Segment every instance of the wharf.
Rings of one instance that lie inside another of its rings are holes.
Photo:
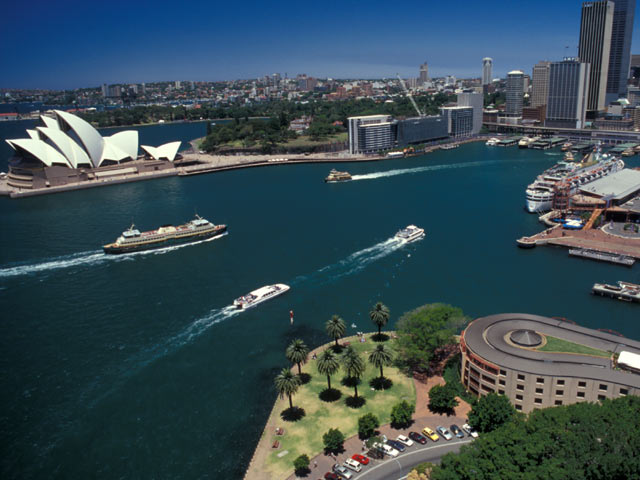
[[[520,141],[522,137],[511,137],[499,141],[496,145],[500,147],[508,147],[517,145],[519,141]]]
[[[608,153],[616,155],[620,155],[621,154],[625,151],[629,149],[633,149],[640,144],[636,143],[624,143],[616,146],[608,151]]]
[[[605,252],[579,248],[579,249],[569,249],[569,255],[579,257],[627,266],[633,266],[635,259],[629,256],[616,254]]]
[[[583,142],[574,145],[569,149],[573,152],[586,153],[592,150],[596,145],[595,143],[589,142]]]
[[[618,280],[618,285],[601,284],[595,283],[592,288],[592,293],[598,295],[605,296],[624,301],[640,303],[640,285],[619,281]]]
[[[536,245],[551,245],[579,249],[586,249],[599,252],[616,255],[622,255],[638,259],[640,259],[640,239],[626,238],[608,234],[599,229],[597,230],[590,229],[574,230],[569,231],[562,229],[562,226],[558,224],[537,234],[519,239],[518,244],[530,245],[533,243]]]

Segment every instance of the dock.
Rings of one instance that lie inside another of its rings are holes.
[[[517,145],[519,141],[520,141],[522,137],[511,137],[499,141],[496,145],[500,147],[508,147]]]
[[[585,153],[592,151],[596,144],[591,142],[582,142],[572,146],[570,149],[572,152]]]
[[[554,137],[548,138],[540,139],[536,141],[529,145],[529,148],[541,150],[546,150],[555,147],[560,144],[564,143],[568,140],[563,137]]]
[[[592,294],[604,296],[624,301],[640,303],[640,285],[633,284],[628,282],[618,281],[618,285],[601,284],[595,283],[592,288]]]
[[[577,249],[569,249],[569,255],[572,256],[580,257],[598,261],[602,261],[615,264],[627,266],[633,266],[635,259],[629,256],[594,250],[577,248]]]

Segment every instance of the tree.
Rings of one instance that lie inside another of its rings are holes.
[[[415,405],[407,402],[403,400],[392,407],[391,416],[391,423],[394,428],[401,428],[408,427],[412,422],[412,417],[415,412]]]
[[[276,389],[282,399],[285,395],[289,397],[290,408],[293,409],[292,399],[292,395],[296,393],[300,385],[300,378],[292,373],[290,369],[284,368],[276,377],[274,381]]]
[[[289,361],[298,365],[298,374],[302,376],[301,367],[301,363],[305,362],[308,356],[309,350],[305,343],[300,339],[294,339],[286,349],[286,356]]]
[[[317,368],[319,373],[327,376],[328,388],[331,391],[331,375],[335,374],[340,368],[340,363],[338,357],[331,349],[327,348],[320,356],[317,363]]]
[[[293,463],[296,476],[304,476],[310,472],[309,466],[310,462],[309,458],[306,454],[302,454],[295,459]]]
[[[447,383],[446,385],[436,385],[429,390],[429,409],[436,413],[447,413],[452,411],[459,403],[456,397],[456,389],[451,384]]]
[[[389,309],[385,305],[379,302],[374,305],[373,309],[369,313],[371,321],[378,327],[378,335],[380,338],[381,332],[381,328],[387,324],[390,314]]]
[[[492,431],[510,421],[515,416],[515,410],[507,397],[503,395],[499,395],[492,392],[485,396],[481,397],[468,414],[469,424],[480,432],[484,433]]]
[[[378,344],[368,357],[370,363],[376,367],[380,369],[380,379],[384,378],[383,371],[383,366],[388,366],[392,364],[393,360],[393,354],[388,347],[384,344]]]
[[[358,398],[357,385],[358,381],[365,371],[365,363],[353,347],[349,346],[342,355],[342,359],[343,367],[347,376],[348,377],[353,380],[353,384],[355,391],[354,398]]]
[[[371,437],[375,435],[376,429],[380,426],[378,417],[374,413],[369,413],[362,416],[358,418],[358,433],[360,439],[366,439]]]
[[[326,330],[329,336],[335,340],[335,346],[338,347],[338,339],[342,338],[346,330],[346,325],[343,319],[342,319],[337,315],[333,315],[331,319],[326,322]]]
[[[344,450],[343,445],[345,438],[341,431],[336,428],[332,428],[326,432],[323,436],[323,440],[325,452],[339,453]]]
[[[397,327],[398,337],[398,360],[409,370],[415,372],[428,372],[431,362],[439,360],[438,353],[444,346],[453,343],[453,335],[468,322],[468,318],[463,313],[461,309],[448,305],[436,303],[425,305],[404,314],[398,321]]]

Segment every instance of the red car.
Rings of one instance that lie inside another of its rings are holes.
[[[356,461],[364,465],[367,465],[369,462],[369,458],[359,454],[354,454],[351,458]]]
[[[327,472],[326,474],[325,472],[324,478],[327,480],[341,480],[339,476],[335,473],[331,472]]]

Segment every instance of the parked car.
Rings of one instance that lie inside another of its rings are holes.
[[[406,448],[406,446],[402,443],[398,441],[394,440],[387,440],[387,445],[392,446],[390,447],[394,448],[400,452],[404,452]]]
[[[374,459],[383,459],[384,457],[384,452],[380,449],[375,446],[374,446],[367,451],[367,456]]]
[[[357,461],[350,458],[349,458],[345,460],[344,465],[345,467],[350,469],[358,473],[362,470],[362,465],[358,462]]]
[[[341,480],[339,476],[335,473],[331,472],[327,472],[324,476],[325,480]]]
[[[399,435],[396,440],[400,442],[405,445],[405,446],[410,447],[414,444],[413,440],[412,440],[407,437],[403,435]]]
[[[386,444],[383,444],[375,443],[374,446],[380,449],[386,454],[392,457],[396,457],[400,454],[397,450]]]
[[[417,432],[413,431],[409,433],[409,437],[414,441],[424,445],[427,441],[426,437]]]
[[[443,437],[448,441],[452,439],[454,437],[453,436],[446,427],[438,426],[436,429],[440,434]]]
[[[439,440],[439,436],[431,429],[429,427],[425,427],[422,431],[423,435],[429,438],[434,442]]]
[[[333,467],[333,471],[341,477],[346,480],[350,480],[353,476],[353,473],[348,470],[344,466],[339,464],[335,464]]]
[[[450,428],[451,432],[458,438],[464,438],[465,435],[464,434],[462,430],[456,425],[454,424],[450,426]]]
[[[354,454],[351,458],[364,465],[368,465],[369,461],[369,458],[360,454]]]
[[[465,423],[464,425],[463,423],[462,429],[473,438],[477,438],[478,436],[478,434],[476,430],[467,423]]]

